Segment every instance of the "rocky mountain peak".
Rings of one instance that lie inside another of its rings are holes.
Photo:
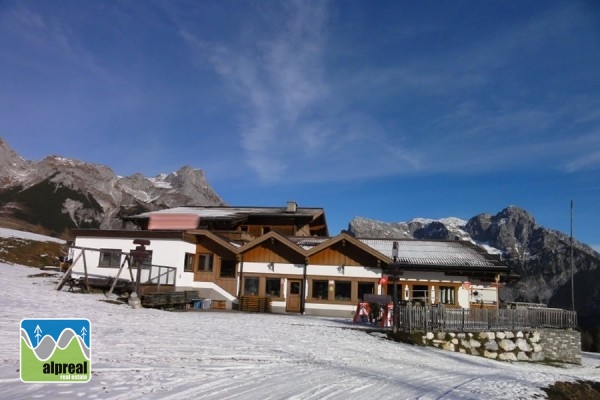
[[[5,185],[10,184],[11,181],[17,180],[28,171],[30,163],[18,155],[10,146],[6,141],[0,138],[0,185]]]
[[[47,234],[59,234],[67,231],[71,228],[123,228],[121,216],[177,206],[194,205],[220,205],[224,203],[211,187],[201,170],[186,166],[173,173],[160,175],[154,178],[148,178],[139,173],[124,177],[118,177],[112,169],[103,165],[89,163],[56,155],[48,156],[38,162],[24,160],[4,141],[0,139],[0,182],[0,218],[19,219],[36,226],[42,226]]]
[[[512,253],[520,254],[520,249],[528,243],[537,225],[532,215],[522,208],[514,206],[509,206],[495,215],[485,214],[480,214],[470,219],[465,226],[465,230],[469,233],[472,239],[478,242],[486,243],[494,247],[501,249],[505,249]]]

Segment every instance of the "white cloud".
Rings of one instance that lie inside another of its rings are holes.
[[[284,179],[321,181],[340,178],[349,162],[362,167],[352,171],[352,176],[375,176],[399,169],[398,164],[414,164],[414,159],[397,146],[400,142],[387,136],[377,122],[361,112],[347,109],[345,99],[338,96],[325,75],[325,55],[329,38],[326,33],[328,18],[327,3],[294,2],[286,4],[282,13],[276,16],[283,22],[270,25],[268,36],[256,28],[242,30],[245,36],[235,46],[230,43],[208,43],[187,29],[181,29],[181,36],[194,50],[197,57],[208,57],[211,64],[240,101],[242,112],[238,117],[241,143],[245,153],[246,162],[264,182],[275,182]]]

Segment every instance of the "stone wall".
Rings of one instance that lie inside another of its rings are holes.
[[[556,361],[577,364],[581,364],[581,336],[580,332],[573,330],[545,329],[537,329],[530,331],[504,331],[494,332],[490,331],[472,332],[427,332],[422,338],[422,344],[439,348],[445,350],[480,356],[488,358],[506,361]]]

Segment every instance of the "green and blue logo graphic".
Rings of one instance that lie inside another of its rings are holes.
[[[52,382],[57,383],[88,382],[91,377],[91,325],[89,320],[85,319],[22,319],[20,326],[20,352],[21,356],[20,377],[23,382],[47,383]]]

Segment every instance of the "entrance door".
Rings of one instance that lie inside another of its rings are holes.
[[[288,280],[287,295],[286,308],[286,312],[294,312],[299,313],[301,310],[301,288],[302,280]]]

